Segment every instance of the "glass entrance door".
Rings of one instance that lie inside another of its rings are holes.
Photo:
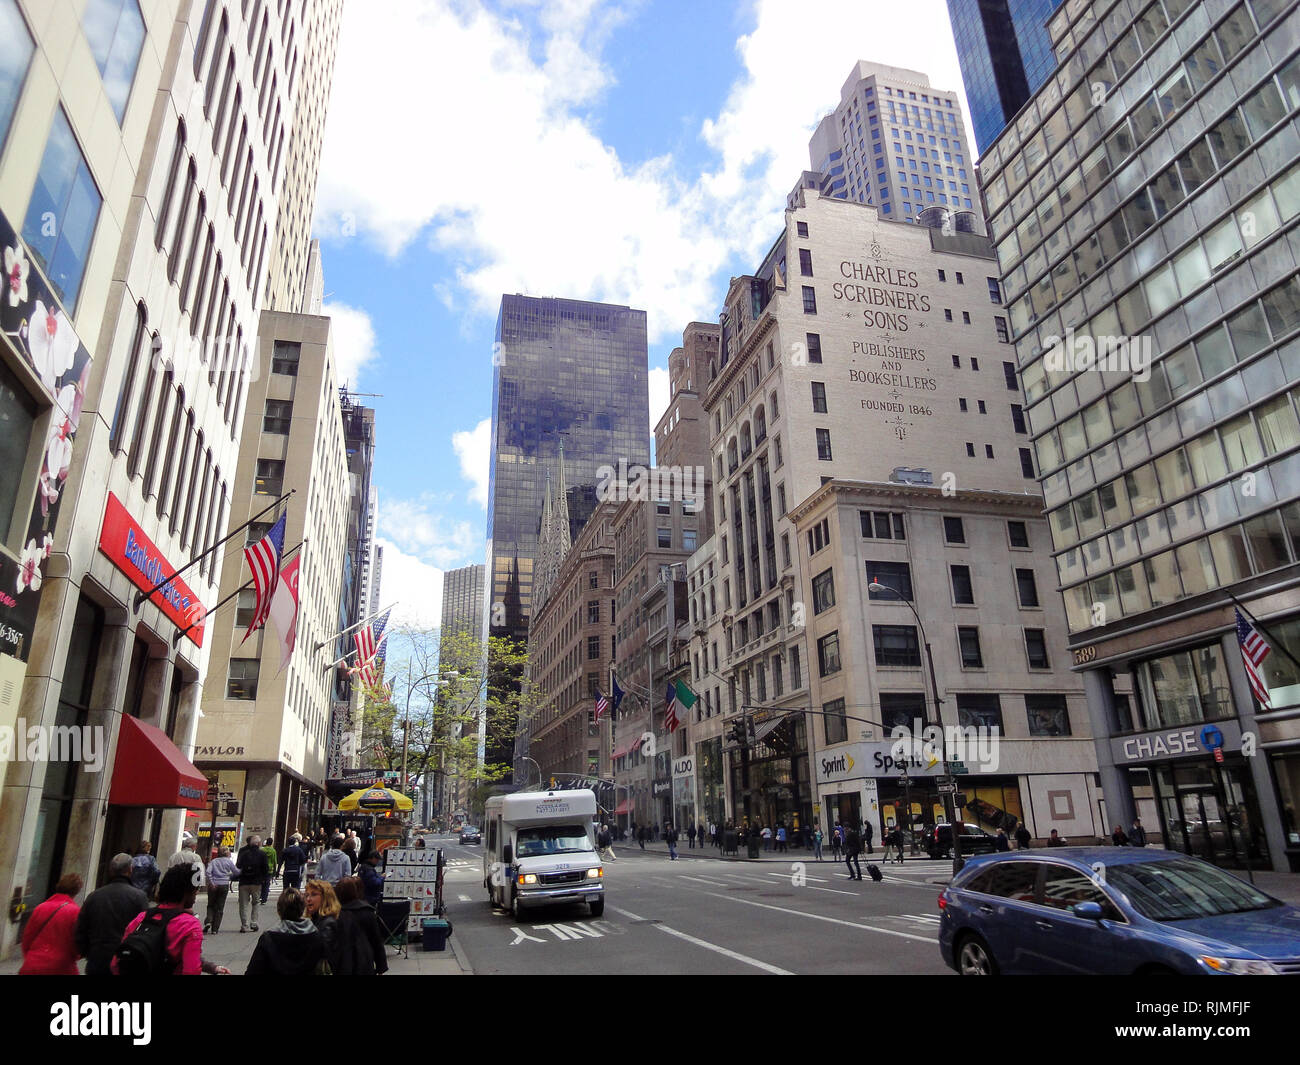
[[[1268,860],[1266,845],[1259,824],[1258,807],[1249,774],[1244,766],[1167,765],[1158,768],[1156,774],[1166,846],[1219,865],[1232,868],[1259,867],[1266,865]]]

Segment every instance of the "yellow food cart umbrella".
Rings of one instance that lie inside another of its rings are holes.
[[[413,809],[413,801],[408,797],[394,790],[379,785],[355,791],[344,798],[338,804],[338,809],[345,811],[355,810],[366,811],[409,811]]]

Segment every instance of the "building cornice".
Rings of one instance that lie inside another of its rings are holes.
[[[1035,492],[1021,494],[973,489],[950,491],[938,487],[885,482],[851,481],[837,478],[820,487],[804,500],[790,509],[788,517],[795,524],[815,511],[821,509],[831,497],[842,497],[843,502],[864,501],[874,498],[884,498],[936,504],[941,507],[958,508],[965,506],[995,506],[1004,508],[1011,512],[1026,512],[1028,517],[1041,518],[1045,515],[1042,496]]]

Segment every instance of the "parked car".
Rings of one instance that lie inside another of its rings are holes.
[[[960,838],[962,856],[996,853],[996,837],[986,832],[977,825],[964,822]],[[931,828],[925,840],[926,850],[931,858],[948,858],[951,853],[951,827],[947,824],[938,824]]]
[[[481,834],[479,828],[472,826],[463,826],[459,835],[459,843],[462,845],[467,844],[481,844],[482,840]]]
[[[1067,847],[1050,850],[1006,852],[972,859],[940,895],[940,950],[944,961],[962,975],[1031,974],[1300,974],[1300,911],[1201,859],[1170,851],[1105,847]]]

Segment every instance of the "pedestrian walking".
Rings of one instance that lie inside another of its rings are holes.
[[[663,838],[667,845],[671,861],[677,861],[676,845],[678,840],[678,833],[671,823],[666,823],[663,829]]]
[[[319,878],[328,883],[335,885],[342,879],[351,875],[351,864],[348,857],[342,850],[343,838],[335,835],[329,842],[329,849],[325,852],[320,861],[318,871]]]
[[[1140,818],[1134,817],[1129,834],[1130,844],[1135,847],[1146,847],[1148,842],[1145,830],[1141,823]]]
[[[1032,837],[1025,824],[1022,822],[1015,832],[1015,837],[1018,849],[1030,849]]]
[[[308,857],[301,844],[301,837],[296,834],[290,837],[289,846],[284,849],[280,857],[281,865],[278,872],[282,873],[284,888],[292,888],[296,890],[300,888],[302,876],[308,863]]]
[[[823,862],[823,833],[818,822],[813,826],[812,835],[815,857],[818,862]]]
[[[384,858],[381,852],[372,850],[361,863],[359,877],[362,883],[365,901],[377,910],[382,901],[385,877],[379,873],[378,868]]]
[[[132,918],[148,909],[149,903],[147,895],[130,883],[131,855],[120,852],[109,861],[107,882],[87,896],[77,918],[75,933],[77,953],[86,960],[85,974],[91,976],[109,976],[112,957],[123,936],[126,927]]]
[[[149,841],[145,840],[138,845],[131,867],[131,882],[152,899],[156,887],[162,875],[156,861],[151,853],[152,846]]]
[[[787,828],[783,821],[778,827],[776,832],[777,853],[787,853]]]
[[[111,964],[112,973],[121,975],[124,953],[141,945],[131,937],[145,921],[162,925],[163,940],[160,972],[152,972],[147,975],[198,975],[203,972],[202,947],[203,931],[199,920],[191,911],[197,897],[198,888],[193,882],[192,870],[178,865],[168,870],[159,883],[157,905],[138,915],[127,925],[122,942]],[[138,958],[142,952],[138,948],[133,954]]]
[[[1009,852],[1011,848],[1009,839],[1004,828],[999,828],[996,837],[995,845],[998,852]]]
[[[347,876],[355,875],[360,858],[359,843],[352,830],[349,830],[349,835],[344,841],[342,847],[342,851],[349,862],[349,870]]]
[[[864,820],[862,824],[862,833],[865,852],[869,857],[873,852],[873,843],[874,827],[870,820]]]
[[[169,858],[167,864],[168,869],[180,864],[197,864],[200,868],[200,881],[202,878],[202,871],[205,867],[203,862],[197,851],[197,844],[194,838],[190,833],[186,832],[182,840],[181,849]]]
[[[303,893],[307,915],[322,936],[327,959],[333,973],[339,972],[339,919],[341,907],[333,886],[327,882],[316,878],[308,880]]]
[[[861,838],[857,829],[850,827],[847,832],[844,842],[845,861],[850,879],[862,880],[862,875],[859,857],[861,849]]]
[[[760,835],[763,841],[763,848],[765,852],[770,852],[772,848],[772,831],[770,826],[763,826],[760,831]]]
[[[894,863],[900,864],[904,863],[904,836],[900,825],[895,824],[886,837],[884,860],[889,862],[892,851]]]
[[[279,927],[261,934],[245,971],[245,975],[307,976],[319,974],[327,964],[324,938],[306,913],[304,896],[293,888],[286,888],[279,897],[276,908],[280,921]]]
[[[612,848],[612,836],[608,825],[602,824],[597,834],[597,843],[601,860],[612,861],[617,860]]]
[[[638,835],[638,845],[643,852],[645,849],[646,838],[648,834],[648,830],[644,825],[637,829]]]
[[[689,849],[694,849],[696,840],[697,830],[694,821],[691,821],[689,825],[687,833],[689,844]]]
[[[232,878],[239,881],[238,902],[241,932],[258,931],[258,911],[264,879],[268,876],[266,856],[261,848],[261,838],[254,834],[240,850],[236,859],[237,871]]]
[[[205,934],[218,934],[231,884],[238,872],[236,864],[230,857],[229,847],[221,846],[218,850],[218,855],[209,864],[206,871],[208,890],[207,910],[203,930]]]
[[[338,948],[339,967],[333,971],[339,975],[379,975],[387,971],[388,965],[383,935],[375,910],[363,900],[361,882],[356,877],[344,877],[335,888],[340,905]]]
[[[77,947],[76,930],[80,909],[75,900],[84,885],[82,878],[76,873],[66,873],[57,881],[53,895],[36,907],[28,921],[21,938],[23,960],[19,975],[79,975],[76,961],[82,956]]]
[[[838,821],[836,821],[833,828],[831,841],[833,860],[837,862],[841,859],[844,840],[842,824]]]
[[[279,857],[274,845],[272,837],[267,837],[261,848],[267,862],[267,874],[263,881],[260,899],[262,905],[268,902],[271,883],[275,876],[279,866]]]

